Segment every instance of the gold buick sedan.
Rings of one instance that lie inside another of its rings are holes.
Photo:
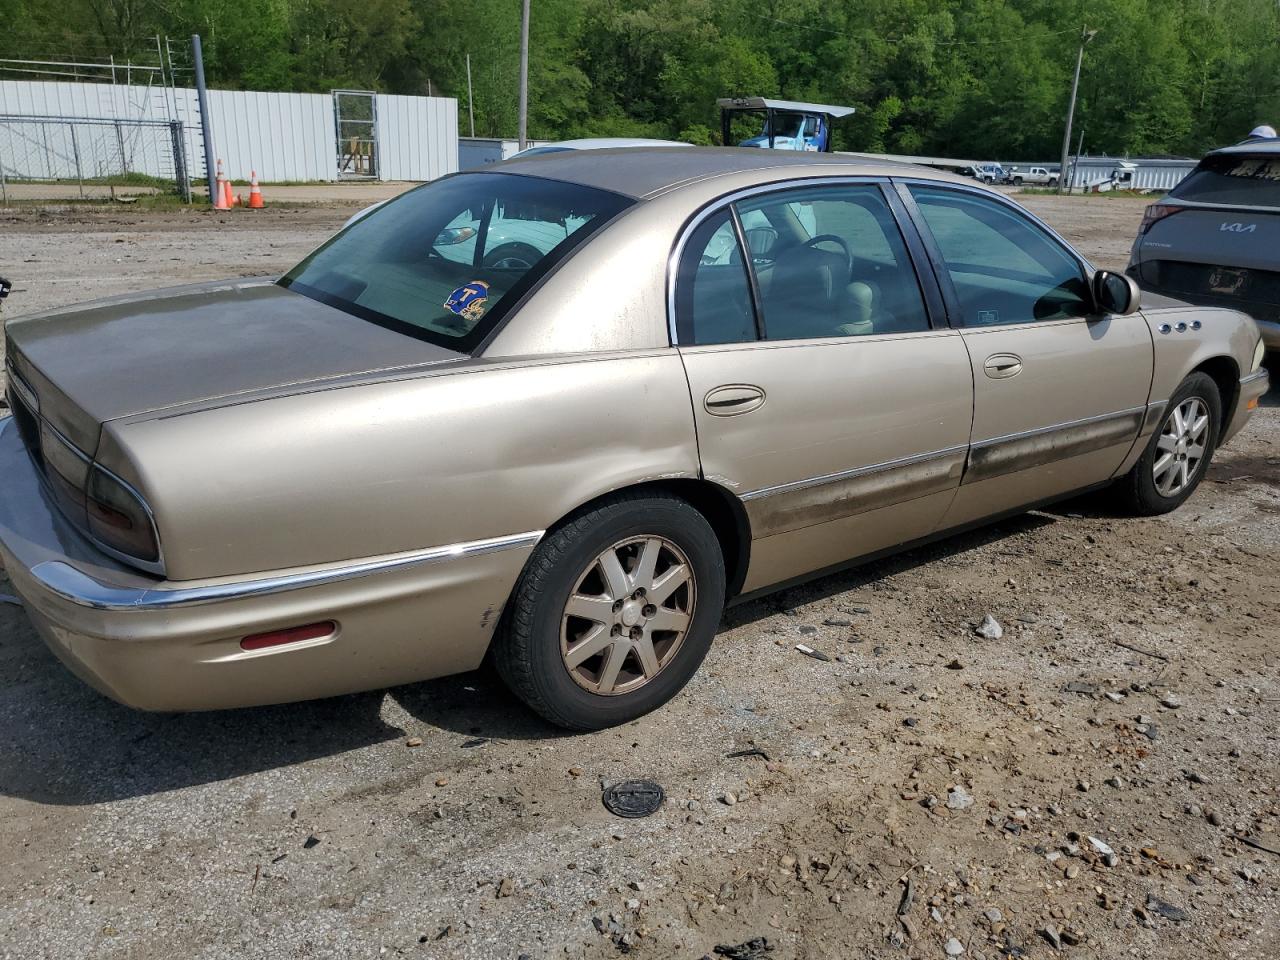
[[[921,168],[777,151],[638,148],[537,156],[436,180],[368,212],[280,278],[212,283],[106,300],[7,323],[8,418],[0,422],[0,559],[47,645],[79,676],[119,702],[150,710],[212,709],[324,697],[472,670],[490,655],[513,692],[551,722],[580,730],[619,724],[656,708],[681,690],[706,656],[726,603],[1097,486],[1138,515],[1172,511],[1194,491],[1217,448],[1240,430],[1268,385],[1257,326],[1242,313],[1149,299],[1124,276],[1095,269],[1022,207],[969,181]]]

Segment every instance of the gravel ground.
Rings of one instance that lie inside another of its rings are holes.
[[[73,679],[41,645],[20,608],[0,606],[0,956],[18,958],[361,957],[388,954],[427,958],[690,958],[764,936],[770,948],[737,953],[752,958],[1049,956],[1058,950],[1082,957],[1273,957],[1280,942],[1280,454],[1280,412],[1274,392],[1245,432],[1221,453],[1201,491],[1176,514],[1148,521],[1117,518],[1098,497],[1031,514],[730,610],[706,664],[684,694],[658,713],[615,731],[570,736],[542,725],[484,673],[308,704],[200,715],[145,715],[111,704]],[[203,278],[274,273],[293,263],[359,207],[351,204],[224,215],[85,208],[0,210],[0,271],[14,279],[13,314],[102,295]],[[1126,199],[1027,197],[1028,204],[1102,265],[1122,266],[1143,205]],[[600,805],[601,784],[650,775],[665,785],[668,803],[648,820],[615,819]],[[987,613],[1004,626],[998,640],[974,632]],[[793,649],[800,639],[834,658],[821,663]]]

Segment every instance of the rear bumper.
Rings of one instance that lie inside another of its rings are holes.
[[[303,700],[373,689],[474,669],[481,662],[506,599],[540,532],[345,563],[254,575],[251,579],[170,583],[143,576],[104,556],[67,524],[49,500],[35,468],[7,419],[0,424],[0,560],[43,640],[73,673],[114,700],[139,709],[167,711],[206,710]],[[241,637],[330,620],[338,625],[329,637],[250,652],[240,648]]]

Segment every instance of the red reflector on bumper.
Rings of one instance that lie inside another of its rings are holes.
[[[239,641],[243,650],[250,651],[290,644],[327,637],[336,632],[337,624],[331,620],[312,624],[248,636]]]

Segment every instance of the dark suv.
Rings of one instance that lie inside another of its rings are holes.
[[[1247,142],[1211,152],[1166,196],[1147,208],[1133,248],[1127,273],[1146,289],[1196,304],[1234,307],[1255,317],[1269,351],[1280,351],[1280,138]]]

